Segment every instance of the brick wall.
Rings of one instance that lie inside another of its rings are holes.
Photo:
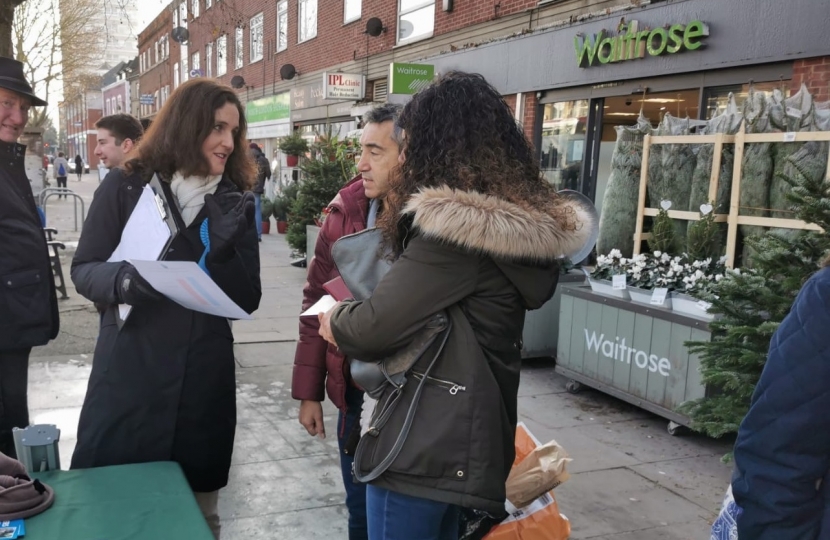
[[[169,84],[171,93],[173,89],[173,73],[174,67],[180,60],[180,44],[171,38],[173,16],[172,9],[168,6],[138,35],[139,58],[148,51],[152,51],[152,59],[149,65],[145,65],[139,76],[139,94],[147,94],[152,95]],[[164,36],[168,37],[169,57],[159,62],[155,62],[155,44]],[[137,110],[132,110],[131,114],[140,117],[146,116],[157,110],[151,107],[144,108],[139,104]],[[139,70],[142,63],[140,58],[138,62]]]
[[[218,78],[227,84],[236,75],[242,76],[247,86],[252,86],[254,95],[259,96],[262,88],[280,82],[279,67],[292,63],[300,74],[322,70],[328,67],[390,51],[396,45],[398,0],[363,0],[360,20],[344,24],[343,0],[318,0],[317,37],[298,44],[298,0],[288,1],[288,48],[276,54],[276,20],[277,0],[214,0],[213,6],[206,10],[201,0],[200,15],[189,22],[190,40],[188,54],[200,51],[204,71],[205,45],[225,33],[228,37],[227,57],[228,65],[227,75]],[[435,36],[448,33],[468,26],[489,21],[535,7],[538,0],[456,0],[453,12],[443,12],[441,0],[435,0]],[[250,64],[250,17],[263,12],[264,59]],[[244,28],[244,68],[235,69],[235,29],[239,24]],[[378,37],[368,37],[364,32],[367,20],[373,17],[380,18],[387,30]]]
[[[830,56],[826,57],[822,57],[798,60],[794,62],[792,91],[797,92],[802,83],[805,84],[813,96],[815,101],[830,101]]]
[[[442,7],[442,1],[438,0],[436,4],[435,35],[441,35],[468,26],[498,19],[503,16],[509,15],[528,10],[537,6],[539,0],[455,0],[453,12],[443,12]]]
[[[522,95],[524,99],[523,121],[524,133],[528,140],[533,143],[536,118],[539,103],[535,93],[526,93]]]

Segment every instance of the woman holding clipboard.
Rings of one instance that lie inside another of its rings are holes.
[[[246,123],[243,106],[231,88],[201,77],[181,85],[171,96],[143,138],[136,158],[126,163],[124,169],[112,169],[96,191],[70,271],[78,292],[97,304],[106,306],[96,347],[91,375],[80,419],[72,469],[156,461],[178,461],[215,536],[219,538],[218,490],[227,484],[236,423],[235,378],[232,329],[227,319],[189,310],[159,295],[128,262],[107,262],[120,241],[122,232],[146,184],[157,175],[179,231],[161,258],[168,260],[198,262],[227,296],[249,314],[257,309],[261,297],[259,251],[254,216],[254,198],[250,190],[256,171],[245,147]],[[133,308],[122,326],[118,324],[118,304],[128,304]]]

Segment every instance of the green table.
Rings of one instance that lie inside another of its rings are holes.
[[[41,514],[25,520],[26,528],[25,540],[124,540],[128,539],[179,540],[213,540],[213,536],[202,515],[191,490],[178,464],[171,462],[156,462],[66,471],[52,471],[32,474],[55,490],[55,500],[53,506]]]

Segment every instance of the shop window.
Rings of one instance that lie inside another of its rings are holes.
[[[221,35],[216,42],[216,72],[217,76],[225,75],[227,71],[227,35]]]
[[[541,148],[541,168],[545,178],[559,190],[564,189],[579,190],[579,178],[586,147],[586,129],[589,107],[588,99],[547,104],[544,106]]]
[[[742,108],[743,104],[747,98],[750,88],[749,84],[708,88],[706,89],[704,95],[704,119],[709,119],[720,114],[724,113],[728,102],[728,97],[730,93],[734,94],[739,110]],[[775,81],[777,82],[755,83],[751,86],[755,91],[762,92],[769,95],[776,89],[781,90],[786,97],[789,97],[790,91],[791,81]]]
[[[206,77],[211,78],[213,75],[213,71],[212,67],[213,61],[213,43],[207,43],[205,49],[205,73]]]
[[[397,26],[398,30],[397,43],[400,44],[411,42],[431,37],[434,30],[435,0],[399,0],[399,4]]]
[[[236,28],[235,39],[235,69],[241,69],[244,65],[244,32],[243,28]]]
[[[299,0],[298,8],[298,44],[316,37],[317,36],[317,0]]]
[[[250,19],[250,62],[255,62],[263,59],[263,14],[259,13]]]
[[[348,23],[360,19],[361,15],[361,6],[362,0],[344,0],[344,23]]]
[[[277,52],[286,50],[288,46],[288,4],[287,0],[283,0],[278,3],[277,8]]]

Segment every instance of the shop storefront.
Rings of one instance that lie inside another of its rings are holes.
[[[830,56],[830,40],[820,39],[827,31],[828,14],[823,3],[810,0],[759,3],[755,0],[685,0],[669,2],[658,2],[596,18],[429,59],[438,74],[455,69],[481,73],[505,96],[517,95],[533,114],[523,116],[533,120],[533,139],[544,175],[560,188],[578,189],[600,203],[610,174],[611,154],[616,138],[615,125],[633,125],[641,113],[655,127],[664,115],[706,120],[722,111],[731,92],[740,106],[750,88],[770,92],[776,89],[791,95],[813,76],[824,82],[810,88],[818,100],[828,101],[825,57]]]
[[[362,74],[324,73],[317,82],[297,87],[291,90],[291,122],[294,129],[299,131],[311,144],[317,136],[330,134],[342,138],[357,127],[359,118],[352,115],[352,109],[357,101],[362,100],[365,95],[366,82]]]

